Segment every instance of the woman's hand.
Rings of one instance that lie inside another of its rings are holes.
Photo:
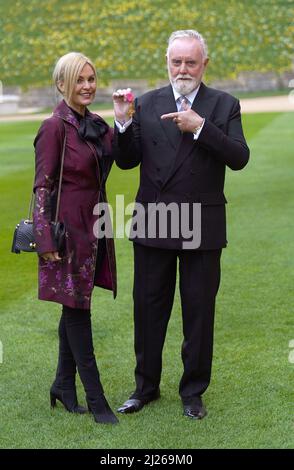
[[[61,260],[63,258],[60,258],[58,252],[47,252],[40,255],[44,260],[49,261],[53,261],[53,262]]]
[[[115,118],[122,125],[129,120],[132,115],[133,111],[133,106],[134,96],[130,88],[125,89],[119,89],[113,93],[113,98]]]

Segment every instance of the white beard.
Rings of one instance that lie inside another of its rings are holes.
[[[189,94],[197,88],[199,84],[199,81],[195,78],[194,78],[189,75],[185,75],[186,79],[182,79],[183,75],[179,74],[176,78],[172,78],[169,70],[168,69],[169,77],[170,81],[176,91],[182,95],[187,95]]]
[[[177,80],[172,81],[172,85],[173,85],[176,91],[182,95],[188,95],[198,87],[198,81],[195,79],[184,80],[180,79],[175,79]]]

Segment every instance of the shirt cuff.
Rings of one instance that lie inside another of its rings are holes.
[[[203,121],[203,122],[200,128],[198,129],[196,133],[193,133],[193,139],[196,140],[199,138],[201,132],[205,122],[205,117]]]
[[[131,124],[132,122],[132,118],[129,119],[129,120],[122,125],[119,121],[115,120],[115,124],[117,127],[119,131],[119,133],[124,133]]]

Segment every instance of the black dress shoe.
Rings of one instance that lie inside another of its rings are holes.
[[[155,395],[150,398],[141,399],[135,398],[131,398],[126,401],[122,406],[117,409],[118,412],[128,414],[128,413],[132,413],[140,411],[144,406],[160,397],[160,393],[158,391]]]
[[[143,407],[145,403],[141,400],[137,399],[128,399],[123,405],[117,409],[118,412],[123,413],[131,413],[140,411]]]
[[[194,419],[202,419],[207,415],[207,411],[201,399],[201,398],[198,399],[185,404],[183,404],[183,412],[184,416]]]

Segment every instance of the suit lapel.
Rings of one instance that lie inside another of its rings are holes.
[[[201,83],[199,90],[195,99],[192,105],[192,109],[200,115],[206,119],[210,119],[210,117],[212,113],[215,106],[215,96],[209,92],[209,89],[203,84],[205,83]]]
[[[161,126],[164,132],[167,136],[169,141],[174,149],[176,150],[179,144],[181,137],[181,133],[175,124],[172,120],[162,120],[161,117],[162,114],[177,112],[177,107],[175,101],[174,96],[171,85],[160,89],[158,93],[154,95],[154,107]]]
[[[208,120],[212,113],[215,106],[215,97],[210,94],[206,86],[202,82],[199,89],[199,90],[191,108],[201,116]],[[165,181],[164,184],[165,186],[184,161],[187,156],[191,151],[195,145],[195,142],[191,133],[181,133],[181,141],[179,146],[177,152],[174,164]],[[172,120],[168,122],[171,122],[175,126]],[[173,129],[174,132],[174,126]]]

